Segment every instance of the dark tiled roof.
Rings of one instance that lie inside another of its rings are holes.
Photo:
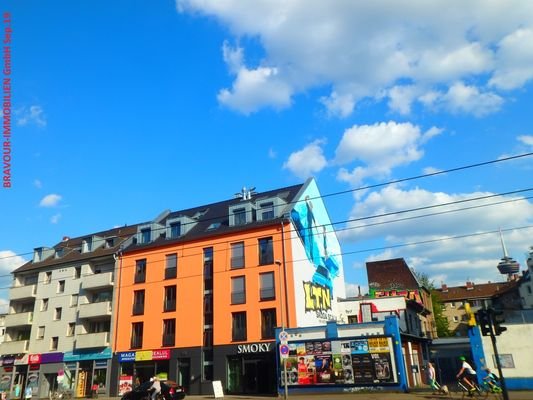
[[[35,270],[45,267],[49,267],[69,263],[79,262],[84,260],[97,258],[112,255],[120,249],[120,245],[130,237],[137,232],[137,225],[131,225],[90,234],[85,235],[75,238],[68,238],[53,246],[56,252],[62,251],[61,257],[55,257],[54,254],[40,262],[36,262],[30,261],[13,271],[13,273],[18,273]],[[92,251],[84,253],[80,251],[83,240],[92,236],[96,236],[103,239],[110,238],[116,238],[112,247],[100,247]]]
[[[196,207],[179,211],[171,212],[167,215],[163,217],[159,223],[164,226],[168,220],[181,217],[187,217],[194,220],[194,226],[184,235],[177,238],[167,238],[160,235],[149,243],[143,244],[138,243],[128,246],[124,251],[125,253],[142,249],[147,249],[175,243],[184,242],[210,236],[216,236],[275,224],[279,224],[282,215],[291,209],[296,198],[299,193],[303,188],[304,184],[295,185],[283,188],[260,193],[253,195],[251,201],[258,202],[275,197],[280,197],[288,204],[280,210],[276,210],[276,214],[280,216],[279,218],[265,221],[255,221],[244,225],[234,226],[229,226],[229,207],[235,205],[242,204],[246,204],[247,200],[243,200],[236,198],[206,205]],[[217,222],[217,228],[208,230],[209,226]],[[161,233],[166,232],[163,229]]]
[[[497,297],[517,287],[518,282],[501,282],[481,284],[473,284],[473,289],[467,289],[467,286],[448,287],[446,291],[441,288],[436,289],[440,297],[443,302],[473,299],[480,299]]]
[[[386,290],[389,289],[417,289],[421,286],[403,258],[398,258],[396,259],[392,259],[380,261],[368,262],[366,264],[369,288]]]

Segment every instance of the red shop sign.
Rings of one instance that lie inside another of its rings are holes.
[[[170,350],[153,350],[152,353],[152,360],[166,360],[170,359]]]
[[[41,362],[41,354],[30,354],[28,360],[28,364],[40,364]]]

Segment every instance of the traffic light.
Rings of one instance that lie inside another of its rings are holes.
[[[492,318],[494,329],[495,335],[499,335],[503,332],[507,330],[507,327],[501,326],[501,323],[504,323],[505,321],[503,314],[503,311],[499,310],[491,310],[492,312]]]
[[[488,310],[482,309],[481,309],[476,313],[476,317],[479,327],[480,325],[481,332],[483,336],[490,336],[491,332],[491,325],[490,316]]]
[[[476,320],[475,315],[472,311],[469,303],[467,301],[464,305],[464,307],[467,317],[467,322],[469,327],[473,327],[476,326]]]

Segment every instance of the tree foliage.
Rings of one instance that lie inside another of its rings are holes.
[[[449,324],[447,318],[443,314],[443,303],[440,297],[439,292],[435,289],[434,281],[430,280],[428,275],[425,273],[420,273],[414,270],[413,272],[417,279],[420,285],[426,287],[430,291],[433,310],[433,315],[435,320],[437,335],[439,337],[448,337],[452,335],[449,329]]]

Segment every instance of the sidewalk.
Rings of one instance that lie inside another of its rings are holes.
[[[303,399],[324,400],[408,400],[412,399],[419,400],[429,400],[433,399],[437,400],[462,399],[462,395],[458,393],[452,393],[448,396],[438,395],[434,395],[429,391],[422,390],[405,393],[381,392],[368,393],[368,392],[342,393],[308,394],[289,394],[288,399],[305,400]],[[280,397],[272,396],[224,395],[223,400],[274,400],[283,399],[283,396]],[[509,400],[533,400],[533,391],[509,391]],[[192,395],[186,396],[185,400],[215,399],[213,395]],[[479,397],[476,399],[497,400],[492,394],[487,397]],[[470,398],[465,397],[465,400]]]

